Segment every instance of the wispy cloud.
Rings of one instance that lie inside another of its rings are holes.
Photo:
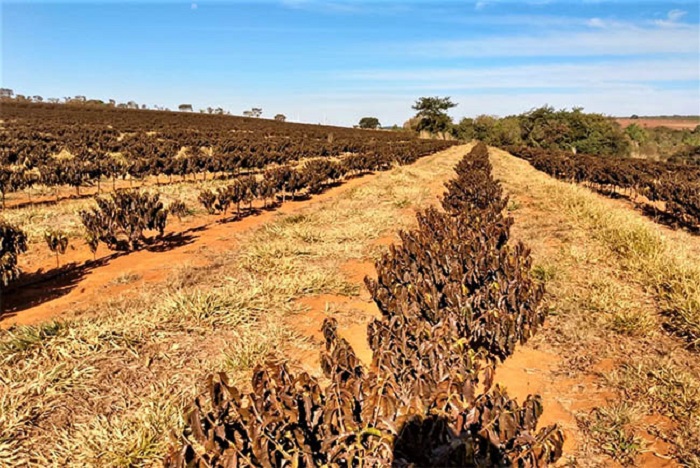
[[[673,9],[668,12],[666,19],[656,20],[655,23],[657,26],[666,27],[675,27],[679,25],[679,21],[688,13],[686,11],[678,9]]]
[[[473,90],[511,88],[521,90],[546,88],[581,89],[621,87],[653,88],[649,83],[660,82],[684,82],[697,80],[698,63],[682,59],[611,61],[598,63],[582,64],[541,64],[533,65],[437,69],[389,70],[371,70],[337,73],[335,79],[346,80],[350,83],[361,83],[360,86],[372,88],[377,86],[390,88],[417,91],[442,90]]]
[[[589,21],[590,29],[573,32],[557,30],[534,34],[486,36],[461,40],[445,40],[424,42],[412,45],[407,48],[403,45],[403,50],[411,50],[417,55],[448,57],[507,57],[610,56],[669,53],[699,53],[698,37],[699,31],[697,25],[679,25],[673,29],[657,27],[642,27],[618,24],[614,27],[602,20],[594,19]]]

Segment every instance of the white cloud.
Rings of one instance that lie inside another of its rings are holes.
[[[667,14],[667,18],[662,20],[658,20],[654,22],[657,26],[664,27],[677,27],[679,24],[679,20],[685,16],[687,12],[682,10],[676,9],[672,9]]]
[[[350,86],[354,83],[360,83],[363,89],[385,88],[389,86],[393,89],[411,91],[495,89],[560,89],[568,89],[577,88],[586,89],[619,87],[623,88],[642,87],[649,89],[649,82],[670,81],[692,81],[698,79],[698,60],[668,59],[661,60],[607,61],[585,64],[548,64],[450,69],[378,70],[369,70],[338,74],[333,80],[347,80]]]
[[[669,11],[667,16],[669,21],[677,21],[683,17],[687,14],[687,12],[682,10],[676,9]]]
[[[697,25],[685,25],[679,24],[673,28],[647,27],[619,24],[611,25],[600,20],[592,20],[588,24],[596,29],[573,32],[560,30],[552,30],[536,34],[505,36],[487,36],[473,39],[434,41],[424,42],[411,45],[402,44],[400,49],[412,51],[416,55],[453,58],[462,57],[503,57],[568,56],[608,56],[673,53],[698,54],[700,47],[698,40],[699,29]]]
[[[606,27],[606,22],[599,18],[592,18],[586,22],[586,25],[590,27],[597,28],[602,28]]]
[[[191,5],[191,9],[194,10],[198,9],[198,4],[196,3],[192,3]]]

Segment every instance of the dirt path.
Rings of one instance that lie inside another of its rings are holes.
[[[697,355],[687,351],[681,342],[662,330],[658,304],[653,295],[629,274],[589,227],[581,223],[570,205],[571,197],[581,197],[602,211],[616,211],[641,220],[674,242],[685,243],[691,253],[699,247],[697,238],[652,223],[623,201],[613,200],[553,179],[531,167],[528,163],[497,149],[490,149],[494,173],[510,196],[509,210],[515,221],[511,235],[531,247],[537,276],[547,281],[549,317],[542,331],[497,369],[496,380],[506,386],[512,395],[521,398],[531,393],[542,394],[544,409],[542,423],[560,422],[567,436],[563,463],[574,463],[580,466],[675,466],[693,459],[698,433],[698,413],[692,410],[684,416],[674,408],[678,403],[669,388],[674,387],[695,404],[699,401],[700,361]],[[651,377],[666,371],[684,376],[681,382]]]
[[[202,267],[215,262],[218,254],[233,249],[234,235],[262,225],[278,216],[295,212],[331,199],[371,181],[377,173],[349,180],[307,200],[299,201],[287,201],[273,210],[262,210],[262,206],[257,207],[256,213],[239,220],[220,222],[222,216],[194,216],[184,222],[172,221],[166,231],[166,237],[172,237],[167,250],[143,250],[135,252],[116,254],[101,246],[94,262],[92,252],[81,242],[59,258],[66,271],[59,274],[55,271],[55,259],[48,255],[48,250],[34,255],[21,263],[22,271],[31,272],[25,280],[35,284],[18,287],[4,298],[5,311],[0,317],[0,327],[6,328],[16,324],[33,324],[66,314],[79,315],[97,300],[128,294],[135,284],[156,284],[165,280],[175,266],[187,265]],[[41,280],[42,274],[55,278],[48,281]]]
[[[398,234],[399,229],[408,229],[416,225],[416,211],[438,204],[445,190],[444,183],[454,177],[453,168],[470,149],[472,145],[463,145],[421,160],[409,167],[399,183],[404,185],[408,183],[418,185],[423,193],[419,199],[407,204],[406,208],[394,209],[391,225],[388,225],[364,246],[364,252],[361,258],[347,260],[339,265],[339,272],[347,282],[357,287],[356,292],[345,294],[325,294],[302,297],[297,301],[302,309],[302,314],[294,316],[288,321],[288,325],[302,335],[310,338],[312,345],[309,350],[293,352],[292,359],[300,369],[318,377],[322,378],[319,355],[323,342],[321,327],[326,317],[335,317],[339,322],[338,334],[349,342],[358,357],[366,366],[371,363],[372,353],[367,342],[367,326],[373,318],[378,318],[380,313],[364,284],[364,277],[377,278],[374,262],[389,245],[400,241]]]

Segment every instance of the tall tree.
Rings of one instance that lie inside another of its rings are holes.
[[[457,106],[457,104],[452,102],[450,97],[420,97],[412,107],[417,112],[416,116],[419,120],[417,127],[417,131],[427,131],[434,134],[438,134],[446,132],[452,127],[452,119],[447,113],[448,110]]]
[[[374,129],[379,128],[380,124],[379,120],[375,117],[363,117],[359,122],[359,127],[365,129]]]

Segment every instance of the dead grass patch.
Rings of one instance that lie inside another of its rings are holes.
[[[610,465],[610,460],[596,458],[602,454],[627,464],[639,464],[645,452],[668,453],[650,437],[654,430],[646,421],[662,413],[671,419],[656,438],[668,444],[676,461],[688,466],[699,466],[700,426],[695,408],[700,377],[700,357],[684,347],[686,343],[663,332],[662,325],[691,340],[696,331],[700,285],[700,262],[692,253],[695,240],[682,233],[671,234],[622,204],[599,196],[583,188],[555,180],[531,167],[528,163],[499,150],[491,150],[495,176],[502,179],[506,190],[521,206],[511,214],[515,217],[514,237],[528,243],[533,252],[536,276],[547,285],[550,313],[547,326],[531,341],[531,345],[548,349],[561,356],[561,362],[551,379],[564,402],[578,398],[569,390],[571,378],[577,382],[593,382],[605,397],[597,401],[595,393],[577,397],[585,400],[570,408],[580,422],[578,452],[572,457],[587,464]]]
[[[627,466],[633,466],[636,457],[645,449],[644,440],[636,433],[635,426],[638,426],[643,413],[641,408],[624,402],[615,402],[597,408],[588,415],[580,419],[581,424],[589,431],[593,438],[598,443],[599,449],[617,461]]]
[[[17,466],[145,466],[159,463],[173,435],[182,429],[184,409],[202,389],[207,372],[226,369],[234,380],[243,381],[252,366],[269,356],[288,359],[309,348],[306,338],[288,326],[284,319],[301,310],[294,300],[307,295],[323,294],[358,295],[360,286],[347,281],[340,268],[346,261],[364,257],[377,237],[415,222],[412,215],[396,205],[408,200],[415,207],[432,200],[426,186],[451,177],[452,168],[466,150],[460,147],[418,161],[415,165],[383,173],[363,185],[292,215],[277,214],[273,221],[256,230],[234,234],[236,250],[218,253],[207,266],[181,265],[174,270],[165,285],[134,284],[135,293],[124,299],[110,298],[62,322],[0,332],[0,459]],[[76,209],[74,202],[65,202],[53,208]],[[183,190],[196,190],[184,183]],[[163,191],[178,189],[168,185]]]

